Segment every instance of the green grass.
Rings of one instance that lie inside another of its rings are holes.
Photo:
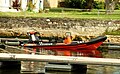
[[[68,9],[67,11],[59,12],[58,13],[58,9],[55,13],[55,11],[53,12],[52,10],[47,13],[42,12],[44,13],[27,12],[0,12],[0,17],[43,17],[48,18],[46,17],[57,18],[65,18],[63,17],[70,18],[75,18],[90,19],[104,19],[102,20],[109,19],[120,19],[120,10],[117,10],[112,14],[107,15],[109,14],[105,14],[105,10],[100,10],[100,12],[97,11],[99,10],[93,10],[90,12],[86,12],[78,11],[78,9],[72,10],[74,9]]]
[[[120,35],[120,30],[116,31],[108,32],[105,32],[105,34],[110,35]]]

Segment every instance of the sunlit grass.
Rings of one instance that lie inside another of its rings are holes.
[[[53,12],[49,11],[48,13],[43,13],[45,12],[41,13],[29,12],[25,11],[27,12],[0,12],[0,17],[41,17],[50,18],[48,17],[55,18],[74,18],[89,19],[104,19],[102,20],[109,19],[120,19],[120,10],[116,10],[116,11],[112,13],[114,14],[107,14],[106,15],[105,10],[98,10],[100,11],[96,10],[92,10],[91,12],[82,12],[74,11],[64,12],[66,11],[62,12]]]

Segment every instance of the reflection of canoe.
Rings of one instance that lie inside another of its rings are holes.
[[[23,45],[24,47],[39,48],[43,48],[47,50],[51,50],[62,51],[71,51],[78,52],[82,53],[87,56],[92,56],[99,57],[99,53],[100,55],[99,51],[95,50],[104,42],[102,41],[105,41],[107,37],[105,36],[98,36],[100,37],[96,37],[96,38],[91,40],[88,42],[82,42],[82,43],[78,41],[77,42],[73,42],[70,44],[66,44],[60,43],[62,44],[54,43],[44,43],[40,42],[42,43],[39,42],[39,44],[34,44],[28,43]]]

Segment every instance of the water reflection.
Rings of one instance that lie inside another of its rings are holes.
[[[44,74],[86,74],[86,71],[78,72],[66,72],[54,71],[49,71],[46,73]]]
[[[91,67],[87,69],[87,74],[120,74],[120,67],[112,66],[99,66],[101,65],[98,66],[94,65],[96,66],[90,65],[88,66],[92,66]],[[91,68],[93,69],[90,69]]]
[[[20,74],[20,69],[0,69],[0,74]]]
[[[45,74],[120,74],[120,67],[115,67],[115,66],[96,66],[96,65],[89,65],[88,67],[90,68],[87,69],[87,71],[80,71],[80,72],[61,72],[61,71],[46,71],[46,73]],[[0,74],[24,74],[24,73],[21,73],[20,70],[17,69],[2,69],[2,70],[0,70]],[[29,72],[27,74],[38,74],[39,73],[38,70],[37,73],[34,72],[35,73]],[[26,74],[26,73],[25,74]]]
[[[45,68],[44,68],[46,64],[45,62],[27,62],[21,61],[21,73],[45,73]]]
[[[95,65],[88,65],[87,74],[120,74],[120,67],[118,66],[109,66]],[[109,50],[108,52],[104,52],[103,55],[104,58],[120,58],[120,51],[114,50]]]

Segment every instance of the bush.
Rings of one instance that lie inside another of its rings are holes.
[[[85,7],[84,6],[86,2],[86,0],[65,0],[65,7],[70,8],[77,8],[84,9]]]
[[[120,10],[120,3],[117,3],[115,8],[116,10]]]
[[[35,8],[35,4],[32,3],[32,1],[30,1],[27,6],[29,8],[26,10],[31,11]]]
[[[92,8],[92,7],[96,9],[104,9],[105,5],[105,3],[104,2],[96,1],[93,2],[93,6],[91,5],[90,7],[88,3],[90,1],[86,0],[65,0],[65,7],[70,8],[77,8],[81,9]]]
[[[105,7],[105,3],[104,2],[94,1],[94,3],[93,8],[96,9],[104,9]]]

